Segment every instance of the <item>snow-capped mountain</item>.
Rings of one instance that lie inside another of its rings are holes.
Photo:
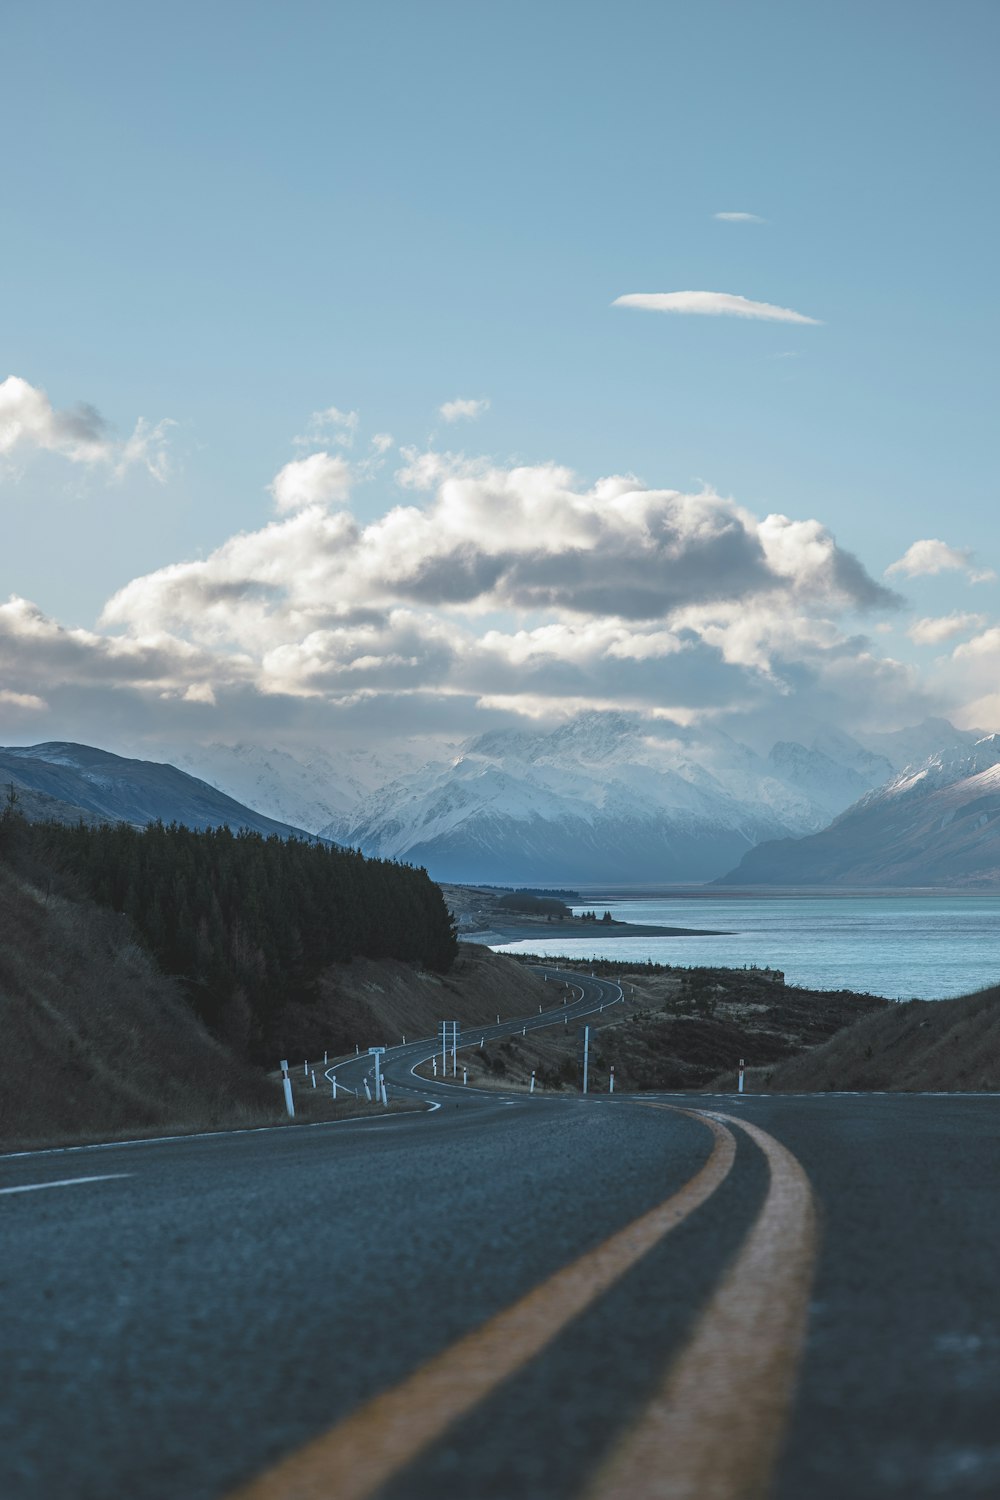
[[[868,792],[822,831],[807,837],[766,842],[746,854],[739,865],[719,880],[722,884],[904,886],[995,885],[1000,883],[1000,735],[990,735],[975,742],[971,748],[954,746],[898,773],[883,786]]]
[[[245,743],[231,745],[215,743],[170,751],[169,758],[176,765],[270,817],[316,833],[324,828],[326,836],[339,842],[358,805],[378,787],[405,774],[417,764],[416,757],[402,752],[347,748],[332,752],[318,747],[297,753]]]
[[[759,841],[821,830],[835,814],[894,771],[889,759],[832,729],[823,749],[783,741],[765,758],[719,729],[650,723],[628,714],[587,712],[551,731],[497,730],[471,740],[451,762],[389,782],[362,803],[349,827],[338,823],[321,830],[369,853],[423,864],[439,880],[517,883],[697,881],[714,878]]]
[[[50,818],[63,822],[124,821],[140,827],[156,821],[177,822],[198,830],[226,825],[235,831],[243,829],[280,837],[303,836],[302,828],[266,816],[170,764],[125,757],[91,746],[67,742],[48,742],[32,746],[0,748],[0,783],[11,783],[19,797],[19,809],[32,820]]]

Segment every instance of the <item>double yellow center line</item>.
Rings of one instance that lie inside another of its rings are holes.
[[[715,1192],[732,1168],[736,1142],[727,1124],[739,1124],[765,1152],[772,1173],[767,1200],[736,1262],[712,1300],[660,1393],[598,1474],[587,1500],[668,1496],[673,1500],[726,1500],[765,1493],[744,1483],[749,1474],[767,1476],[779,1443],[802,1336],[812,1258],[813,1218],[809,1185],[795,1159],[768,1135],[743,1121],[692,1113],[714,1135],[709,1160],[682,1189],[575,1261],[328,1431],[231,1495],[236,1500],[366,1500],[495,1389],[527,1365],[566,1327]],[[718,1458],[722,1435],[744,1446],[732,1473]],[[752,1421],[740,1415],[745,1398],[753,1409]],[[759,1342],[754,1353],[742,1348],[746,1340]]]

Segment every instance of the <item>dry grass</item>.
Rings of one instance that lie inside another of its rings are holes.
[[[281,1054],[301,1063],[303,1053],[311,1058],[353,1053],[356,1045],[365,1051],[369,1045],[398,1045],[405,1035],[410,1042],[435,1033],[441,1020],[458,1020],[460,1028],[495,1023],[497,1013],[506,1018],[537,1012],[539,1002],[550,1004],[549,987],[521,964],[474,944],[461,944],[455,964],[447,975],[433,974],[401,961],[355,959],[351,963],[333,966],[321,976],[317,1003],[292,1010],[288,1016],[289,1035],[296,1037],[296,1047]]]
[[[280,1097],[261,1075],[241,1065],[207,1033],[132,937],[123,919],[82,902],[72,902],[41,891],[0,866],[0,1016],[4,1045],[0,1058],[0,1145],[9,1148],[264,1123],[279,1118]]]
[[[809,1052],[770,1068],[754,1069],[747,1079],[748,1088],[784,1092],[844,1090],[975,1091],[1000,1089],[1000,987],[992,987],[964,997],[938,1001],[912,1001],[892,1005]],[[728,1075],[720,1081],[732,1085]]]

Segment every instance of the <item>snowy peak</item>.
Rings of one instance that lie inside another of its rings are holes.
[[[892,769],[884,758],[832,730],[828,744],[846,758],[788,741],[776,746],[767,758],[713,726],[694,729],[628,714],[587,712],[552,730],[495,730],[469,741],[452,764],[392,781],[359,805],[354,821],[340,836],[365,852],[423,863],[440,879],[547,882],[620,878],[645,881],[694,880],[721,873],[728,857],[763,839],[816,831]]]

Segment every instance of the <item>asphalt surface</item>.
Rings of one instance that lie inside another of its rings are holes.
[[[383,1067],[391,1095],[410,1089],[438,1109],[333,1124],[0,1158],[0,1492],[6,1500],[224,1497],[330,1429],[686,1185],[710,1158],[713,1136],[699,1119],[656,1103],[744,1118],[788,1149],[805,1171],[815,1197],[819,1234],[803,1355],[780,1454],[761,1493],[788,1499],[1000,1495],[1000,1281],[997,1258],[1000,1099],[992,1096],[629,1097],[490,1094],[415,1079],[411,1070],[433,1041],[390,1052]],[[770,1172],[758,1142],[735,1126],[736,1162],[715,1192],[502,1383],[439,1434],[376,1491],[392,1500],[581,1497],[687,1347],[751,1230],[768,1214]],[[575,1013],[612,1001],[616,987],[586,980]],[[347,1490],[346,1476],[329,1471],[314,1492],[336,1497]],[[369,1058],[337,1065],[345,1084],[358,1087]],[[724,1448],[728,1437],[721,1413],[708,1421],[710,1443]],[[678,1457],[666,1451],[656,1459],[661,1494]],[[732,1347],[734,1369],[748,1351]]]

